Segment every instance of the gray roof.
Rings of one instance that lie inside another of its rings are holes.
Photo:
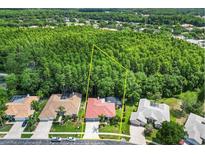
[[[169,106],[165,104],[158,104],[152,105],[150,101],[146,99],[140,99],[139,105],[138,107],[138,111],[136,112],[132,112],[130,120],[139,120],[143,122],[147,123],[147,118],[149,119],[153,119],[155,120],[157,124],[162,123],[164,121],[170,121],[170,117]]]
[[[185,125],[185,129],[187,132],[189,136],[189,138],[193,139],[199,143],[200,144],[202,144],[202,138],[205,139],[205,118],[202,117],[192,113],[190,113],[190,114],[187,121]]]
[[[118,97],[114,97],[110,96],[111,97],[107,97],[106,96],[105,101],[109,103],[114,103],[118,105],[121,105],[122,103]]]

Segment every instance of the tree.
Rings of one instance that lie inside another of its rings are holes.
[[[155,137],[154,141],[161,144],[170,145],[174,145],[179,144],[179,141],[185,137],[186,133],[184,130],[183,126],[180,125],[175,122],[171,121],[172,122],[164,122],[163,121],[162,126],[159,130],[156,135],[156,139]]]
[[[64,115],[66,111],[65,112],[65,107],[61,106],[60,106],[57,111],[56,111],[59,116],[64,116]]]
[[[37,101],[33,101],[31,105],[31,106],[36,112],[40,111],[41,107],[40,103]]]
[[[5,121],[5,117],[6,117],[5,111],[7,107],[6,106],[7,98],[7,94],[6,90],[0,87],[0,126],[3,126]]]
[[[146,124],[145,127],[145,132],[144,130],[145,136],[149,136],[153,131],[153,125],[151,124]]]

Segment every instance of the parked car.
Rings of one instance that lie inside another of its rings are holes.
[[[66,140],[70,142],[75,142],[76,140],[76,138],[72,137],[68,137]]]
[[[61,142],[62,138],[58,137],[52,137],[51,140],[51,142]]]
[[[25,127],[27,125],[28,121],[29,120],[24,120],[23,124],[22,122],[22,127]]]

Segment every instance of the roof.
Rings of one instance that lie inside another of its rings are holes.
[[[5,113],[8,115],[13,116],[15,117],[13,118],[27,118],[34,113],[34,110],[31,109],[31,105],[33,101],[38,101],[39,99],[39,97],[35,96],[24,96],[26,97],[21,97],[19,100],[15,99],[15,101],[10,102],[5,105],[7,105],[7,109]]]
[[[86,118],[98,118],[98,116],[103,115],[105,115],[107,117],[114,117],[116,114],[115,109],[115,105],[114,103],[110,103],[104,102],[99,99],[95,98],[89,98],[88,101],[86,113]]]
[[[145,99],[140,99],[139,105],[138,107],[138,111],[136,112],[132,112],[130,119],[131,120],[139,120],[145,123],[147,123],[147,118],[152,119],[156,121],[156,124],[159,124],[163,122],[164,121],[170,121],[170,117],[169,106],[165,104],[152,104],[149,100]]]
[[[115,103],[117,105],[121,105],[122,103],[119,98],[115,97],[113,97],[109,96],[111,97],[106,97],[105,100],[106,102],[111,103]]]
[[[201,138],[205,139],[205,118],[202,117],[192,113],[190,113],[190,114],[187,121],[186,120],[185,129],[187,131],[189,138],[193,139],[200,144],[202,144],[202,140]]]
[[[61,106],[65,108],[65,115],[71,115],[75,114],[77,115],[79,111],[81,100],[82,95],[78,93],[75,93],[64,99],[61,99],[62,94],[52,94],[49,99],[47,103],[40,114],[39,118],[41,119],[45,119],[55,118],[57,114],[57,112],[56,112],[59,108]]]

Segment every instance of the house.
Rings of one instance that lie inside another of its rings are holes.
[[[153,123],[156,128],[160,128],[162,124],[162,122],[167,121],[169,122],[170,121],[170,117],[169,106],[165,104],[159,104],[151,103],[149,100],[145,99],[140,99],[139,105],[138,107],[138,111],[136,112],[132,112],[130,119],[130,123],[133,125],[141,126],[145,126],[148,123]]]
[[[86,121],[92,121],[99,120],[99,116],[102,115],[107,116],[105,117],[110,118],[115,117],[116,113],[115,108],[115,104],[113,103],[108,103],[100,99],[94,98],[89,98],[88,100],[86,112]]]
[[[205,118],[192,113],[190,113],[190,114],[187,121],[186,120],[185,126],[185,130],[188,134],[188,138],[185,140],[190,144],[198,144],[196,143],[200,144],[205,143]]]
[[[122,107],[122,103],[118,97],[106,97],[105,100],[107,103],[114,103],[116,107]]]
[[[71,115],[69,116],[77,115],[79,115],[78,114],[80,107],[82,95],[78,93],[73,93],[69,95],[70,96],[59,94],[55,94],[51,95],[47,103],[43,109],[39,116],[39,119],[42,121],[46,121],[55,119],[57,115],[57,111],[59,110],[59,107],[64,107],[65,111],[65,115]]]
[[[13,96],[10,102],[6,104],[7,108],[6,112],[5,110],[6,115],[10,117],[15,119],[15,121],[22,121],[29,118],[29,116],[30,116],[34,113],[34,109],[33,111],[31,105],[33,101],[38,101],[39,99],[40,98],[36,96],[22,95],[16,95],[18,96]]]

